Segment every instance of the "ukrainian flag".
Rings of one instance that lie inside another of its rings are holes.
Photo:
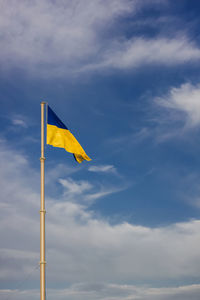
[[[80,163],[84,160],[90,161],[91,160],[87,155],[79,143],[76,139],[71,133],[68,129],[57,116],[49,106],[48,105],[47,118],[47,144],[57,147],[63,148],[67,151],[71,153],[73,153],[74,157],[78,163]]]

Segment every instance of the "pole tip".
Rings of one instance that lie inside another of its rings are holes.
[[[41,104],[46,104],[46,102],[42,101]]]

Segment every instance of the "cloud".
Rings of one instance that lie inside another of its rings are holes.
[[[61,178],[65,173],[65,176],[70,176],[75,173],[79,171],[80,170],[77,166],[76,168],[70,167],[65,164],[64,164],[58,163],[60,164],[56,164],[56,166],[52,167],[52,166],[46,170],[46,176],[45,180],[46,184],[52,185],[53,182],[56,183],[56,179],[59,178]]]
[[[65,289],[48,289],[47,292],[48,299],[52,300],[56,298],[58,300],[91,300],[95,299],[100,300],[154,300],[177,300],[179,299],[186,300],[190,299],[197,300],[199,299],[200,288],[200,284],[189,285],[174,287],[169,287],[153,288],[146,286],[123,285],[117,284],[112,284],[96,283],[90,284],[78,283],[80,284],[75,284]],[[27,299],[27,297],[31,300],[36,300],[39,296],[39,292],[36,290],[21,291],[19,290],[11,291],[13,290],[0,290],[1,299],[3,300],[7,297],[12,297],[13,293],[15,294],[15,300],[22,300]]]
[[[29,128],[33,126],[35,124],[29,119],[28,119],[26,115],[17,114],[15,113],[11,113],[10,115],[6,116],[6,118],[11,124],[12,125],[8,127],[8,131],[15,131]],[[29,139],[31,138],[29,137],[28,137]]]
[[[13,119],[12,121],[13,125],[21,126],[22,127],[27,128],[27,125],[24,120],[20,119]]]
[[[127,189],[127,184],[126,186],[110,187],[106,187],[102,186],[99,191],[97,191],[88,195],[87,198],[90,200],[95,200],[106,196],[112,194],[120,192],[126,189]]]
[[[83,2],[79,0],[73,1],[50,1],[46,0],[42,2],[37,0],[31,3],[24,0],[20,1],[12,0],[12,5],[8,4],[6,0],[2,2],[0,16],[0,24],[1,36],[0,63],[4,72],[15,69],[22,70],[34,76],[54,77],[67,75],[74,76],[81,72],[110,70],[117,69],[128,70],[148,64],[162,64],[169,66],[187,62],[198,61],[200,57],[200,49],[183,34],[172,38],[157,36],[150,38],[132,36],[128,39],[122,29],[116,30],[122,20],[127,17],[136,15],[139,10],[150,5],[159,5],[164,4],[168,1],[165,1],[110,0],[105,7],[104,2],[97,0],[87,0]]]
[[[190,83],[185,83],[178,87],[173,87],[169,90],[168,94],[161,97],[156,98],[155,100],[157,104],[165,108],[169,111],[173,111],[177,112],[182,113],[182,120],[186,123],[186,127],[194,127],[199,125],[200,123],[200,84],[194,85]],[[180,120],[180,115],[176,116],[175,114],[175,117],[177,117],[177,120]]]
[[[86,181],[82,181],[76,182],[70,178],[68,179],[59,179],[60,184],[66,189],[65,194],[69,194],[68,193],[73,195],[77,194],[81,194],[85,192],[86,191],[91,190],[93,186],[88,182]]]
[[[48,287],[59,285],[58,291],[53,290],[52,295],[57,292],[61,300],[66,298],[82,299],[87,296],[96,295],[97,299],[116,299],[120,289],[123,300],[129,297],[138,298],[140,288],[136,287],[137,293],[130,291],[129,286],[122,286],[122,282],[130,282],[138,281],[145,283],[155,281],[164,282],[170,279],[175,283],[188,278],[199,278],[200,220],[193,220],[164,227],[150,228],[146,226],[131,224],[126,222],[113,225],[103,218],[97,218],[92,210],[86,205],[80,202],[71,201],[65,193],[54,197],[46,196],[46,208],[47,212],[46,223],[46,249],[48,270],[47,275]],[[25,157],[8,147],[6,143],[0,142],[0,187],[1,191],[0,202],[0,237],[3,247],[0,251],[0,273],[1,283],[13,287],[27,275],[29,271],[37,265],[39,260],[39,172],[32,169]],[[62,182],[72,194],[77,195],[77,190],[81,187],[83,194],[91,193],[90,187],[86,181],[73,181],[69,180]],[[121,286],[105,286],[95,293],[94,286],[89,285],[95,282],[97,283],[96,288],[98,290],[98,284],[104,282],[119,284]],[[32,275],[32,284],[36,285],[39,272]],[[154,290],[149,290],[149,297],[159,298]],[[16,291],[18,297],[26,295],[27,291],[23,293]],[[148,297],[141,293],[140,300]],[[74,286],[79,282],[83,282],[83,286]],[[85,291],[85,284],[88,284],[88,291]],[[73,287],[64,290],[68,284]],[[167,297],[162,299],[170,299],[171,296]],[[195,288],[189,294],[195,292]],[[37,297],[33,295],[33,300]]]
[[[127,184],[126,186],[121,185],[116,187],[117,186],[107,186],[100,184],[96,185],[84,180],[76,181],[71,178],[67,178],[69,179],[59,179],[58,181],[62,186],[64,188],[63,197],[64,199],[67,195],[67,199],[71,201],[76,201],[90,204],[95,200],[111,194],[119,192],[127,188]]]
[[[12,5],[8,5],[7,1],[3,1],[1,8],[0,28],[1,30],[1,64],[5,67],[11,67],[24,68],[22,64],[26,64],[25,68],[31,70],[34,74],[39,67],[41,72],[47,76],[48,72],[54,70],[54,76],[58,73],[66,73],[66,67],[77,70],[77,66],[87,63],[88,59],[94,59],[102,47],[97,34],[116,19],[119,16],[132,11],[135,1],[123,0],[112,0],[105,6],[102,1],[96,0],[93,1],[87,0],[83,2],[79,0],[73,2],[69,1],[50,1],[46,0],[42,2],[38,0],[31,3],[24,0],[19,3],[15,0],[12,0]]]
[[[117,172],[116,168],[112,165],[101,165],[97,166],[91,166],[87,169],[92,172],[112,173],[116,174]]]
[[[105,52],[103,57],[101,61],[96,64],[86,65],[84,69],[95,69],[108,68],[129,70],[143,65],[150,64],[161,64],[166,66],[170,66],[198,60],[200,59],[200,49],[183,36],[184,37],[170,38],[156,38],[152,39],[142,38],[133,38],[129,40],[124,40],[114,41],[112,45]]]

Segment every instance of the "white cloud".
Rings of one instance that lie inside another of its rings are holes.
[[[27,128],[27,125],[24,120],[20,119],[13,119],[12,121],[13,125],[21,126],[22,127]]]
[[[180,299],[184,300],[192,299],[197,300],[199,299],[200,285],[189,285],[172,288],[152,288],[144,286],[139,287],[131,285],[109,284],[97,284],[78,284],[73,286],[69,289],[64,290],[60,293],[61,299],[66,300],[70,299],[79,300],[93,299],[110,300],[155,300],[171,300]],[[54,296],[57,291],[52,291]]]
[[[21,69],[33,75],[39,75],[48,77],[61,76],[69,74],[71,76],[84,71],[111,69],[131,69],[146,64],[159,64],[170,65],[194,61],[200,59],[200,49],[191,41],[184,36],[180,36],[173,38],[161,37],[157,37],[149,39],[143,37],[127,39],[122,32],[118,33],[112,29],[117,26],[120,18],[127,17],[130,13],[133,17],[141,7],[151,4],[158,5],[166,1],[111,0],[105,5],[103,1],[96,0],[76,1],[42,1],[37,0],[30,3],[24,0],[20,1],[12,0],[12,5],[6,1],[2,1],[0,14],[1,47],[0,52],[0,62],[4,71],[16,68]]]
[[[112,165],[99,165],[97,166],[90,166],[88,169],[89,171],[94,172],[111,173],[115,173],[116,175],[117,171],[116,168]]]
[[[71,69],[75,69],[80,65],[87,63],[88,59],[93,59],[97,55],[101,48],[101,44],[99,43],[98,32],[114,21],[116,17],[132,11],[135,1],[123,0],[111,0],[105,6],[102,1],[96,0],[92,1],[88,0],[84,1],[77,0],[72,2],[70,1],[50,1],[46,0],[42,2],[38,0],[32,2],[12,0],[12,4],[5,1],[2,2],[1,7],[0,30],[1,28],[1,63],[5,68],[10,66],[12,67],[16,66],[24,69],[23,64],[26,64],[25,68],[37,73],[38,69],[47,75],[49,71],[55,71],[54,76],[58,73],[66,73],[65,68]]]
[[[117,289],[122,291],[121,299],[135,299],[139,295],[141,299],[160,299],[171,299],[176,299],[168,295],[174,295],[174,291],[163,296],[164,290],[160,294],[155,290],[149,290],[147,294],[149,298],[137,287],[122,286],[122,282],[134,282],[135,280],[143,282],[154,281],[164,282],[170,278],[174,282],[189,278],[199,278],[200,274],[199,252],[200,244],[199,234],[200,230],[200,220],[194,220],[165,227],[152,228],[126,223],[112,225],[104,219],[96,218],[94,213],[86,206],[79,203],[69,201],[65,194],[57,199],[46,198],[47,215],[46,219],[47,273],[48,287],[59,285],[60,289],[51,292],[50,298],[56,291],[61,299],[83,299],[92,295],[99,299],[117,299]],[[1,143],[0,148],[0,187],[1,191],[0,202],[0,237],[3,247],[0,251],[0,274],[1,282],[13,284],[22,280],[33,267],[38,264],[39,258],[39,174],[30,167],[27,160],[20,154]],[[68,181],[66,187],[76,196],[77,189],[81,187],[83,194],[91,192],[86,182],[74,184],[74,182]],[[106,281],[106,286],[102,288],[100,292],[95,292],[93,287],[89,285],[95,282],[98,284]],[[18,296],[21,300],[29,292],[25,291],[24,293],[18,292]],[[33,274],[32,281],[36,283],[39,272]],[[66,284],[72,284],[71,288],[64,290],[60,287],[66,288]],[[85,285],[80,287],[74,285],[81,281]],[[196,292],[195,287],[190,290],[189,295]],[[110,286],[109,281],[121,286]],[[88,283],[88,291],[83,287]],[[181,295],[187,292],[182,289]],[[34,300],[36,295],[31,296]]]
[[[104,186],[100,188],[100,190],[95,192],[88,195],[87,198],[90,200],[95,200],[106,196],[112,194],[125,190],[128,187],[126,186],[110,187],[104,187]]]
[[[110,46],[105,52],[101,61],[97,64],[91,63],[93,64],[84,67],[84,69],[98,69],[105,68],[124,69],[124,70],[138,67],[142,65],[151,64],[162,64],[167,66],[176,65],[182,63],[194,61],[200,59],[200,49],[192,43],[185,37],[179,37],[175,38],[157,38],[153,39],[137,38],[133,38],[130,40],[124,40],[114,41]]]
[[[58,182],[62,185],[63,189],[64,187],[63,198],[67,197],[68,200],[81,202],[89,204],[95,200],[106,196],[107,195],[113,194],[121,191],[127,188],[127,185],[123,186],[122,184],[119,186],[105,186],[100,184],[96,185],[84,180],[76,181],[71,178],[67,178],[69,179],[59,179]]]
[[[68,193],[73,195],[78,194],[82,194],[86,191],[91,190],[93,186],[88,182],[82,180],[78,182],[76,182],[72,179],[70,178],[68,179],[59,179],[59,181],[64,188],[66,189],[65,194],[69,194]]]
[[[183,117],[182,119],[186,122],[186,126],[188,127],[192,127],[197,126],[200,124],[200,85],[193,85],[190,83],[186,83],[184,84],[183,84],[179,87],[174,87],[169,90],[168,94],[162,97],[156,98],[156,103],[172,111],[175,111],[183,113]],[[179,118],[180,120],[180,115]]]
[[[47,295],[48,299],[52,300],[56,298],[58,300],[120,300],[179,300],[177,299],[186,300],[190,299],[195,300],[199,300],[200,286],[199,284],[181,286],[175,287],[157,288],[153,288],[146,286],[123,285],[117,284],[93,283],[89,284],[79,283],[80,284],[75,284],[65,289],[47,289]],[[34,300],[38,299],[39,295],[39,291],[35,290],[14,290],[16,291],[8,290],[0,290],[0,295],[2,300],[6,299],[14,294],[16,300],[24,300],[28,297],[30,300]]]

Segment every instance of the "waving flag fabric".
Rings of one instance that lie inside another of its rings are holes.
[[[90,161],[91,160],[87,155],[79,143],[76,139],[71,133],[68,129],[63,123],[57,116],[49,106],[48,105],[47,118],[47,144],[57,147],[63,148],[67,151],[73,154],[77,162],[80,163],[84,160]]]

